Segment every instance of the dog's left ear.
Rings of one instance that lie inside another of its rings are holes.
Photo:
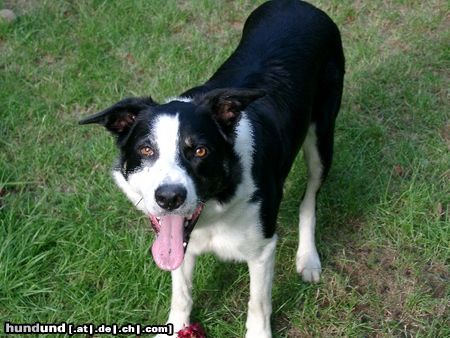
[[[211,113],[214,120],[216,121],[226,134],[231,131],[239,120],[242,112],[250,104],[257,99],[265,96],[265,92],[263,90],[255,89],[246,89],[224,88],[222,89],[216,89],[207,93],[199,100],[198,105],[201,107],[207,108]]]
[[[85,118],[79,121],[80,125],[86,124],[97,123],[102,125],[114,135],[118,136],[122,136],[128,133],[135,121],[137,116],[151,106],[157,105],[156,104],[151,97],[146,97],[138,98],[132,97],[134,98],[127,98],[118,102],[105,110]]]

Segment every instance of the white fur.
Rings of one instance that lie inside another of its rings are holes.
[[[300,206],[299,227],[299,245],[296,257],[296,262],[297,272],[302,275],[303,280],[310,282],[319,282],[321,270],[321,265],[315,244],[315,229],[316,219],[315,212],[316,196],[321,184],[321,177],[323,168],[320,159],[317,147],[317,138],[315,130],[315,125],[310,125],[306,138],[303,145],[304,155],[308,170],[308,177],[307,186],[304,198]]]
[[[129,183],[128,183],[123,175],[120,171],[115,169],[112,173],[114,179],[116,183],[122,190],[135,206],[137,208],[146,214],[148,214],[148,212],[146,208],[145,207],[144,203],[141,203],[143,199],[141,195],[131,187]]]
[[[192,101],[192,98],[188,97],[170,97],[166,99],[165,102],[168,103],[172,101],[190,102]]]

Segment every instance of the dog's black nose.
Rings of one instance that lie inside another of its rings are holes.
[[[155,194],[155,199],[158,205],[162,208],[169,211],[174,210],[178,208],[183,204],[186,199],[187,194],[187,190],[181,185],[166,185],[161,186],[156,189]]]

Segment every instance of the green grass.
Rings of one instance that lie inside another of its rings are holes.
[[[86,1],[0,1],[21,15],[13,24],[0,23],[0,322],[20,322],[165,323],[170,301],[170,275],[157,269],[147,252],[153,238],[146,219],[137,212],[114,185],[108,171],[116,155],[113,139],[99,127],[78,127],[77,120],[109,105],[126,96],[150,94],[159,101],[206,80],[236,46],[244,20],[260,1]],[[450,185],[450,108],[448,102],[450,56],[447,1],[322,1],[312,2],[328,12],[341,28],[347,60],[347,71],[343,103],[337,126],[334,166],[319,198],[317,241],[324,271],[319,285],[304,284],[295,271],[298,203],[306,181],[304,165],[299,158],[286,185],[285,197],[279,219],[279,239],[274,287],[272,323],[275,337],[344,336],[401,337],[449,337]],[[211,256],[203,256],[196,267],[193,320],[203,323],[211,337],[243,337],[248,295],[248,273],[244,264],[223,264]]]

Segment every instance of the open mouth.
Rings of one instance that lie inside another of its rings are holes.
[[[154,260],[158,267],[164,270],[170,271],[174,270],[180,266],[184,258],[184,254],[190,239],[190,235],[198,220],[203,209],[203,204],[199,204],[193,214],[187,217],[182,215],[170,214],[159,217],[157,217],[151,214],[149,216],[152,227],[156,234],[156,238],[152,246],[151,250]]]

